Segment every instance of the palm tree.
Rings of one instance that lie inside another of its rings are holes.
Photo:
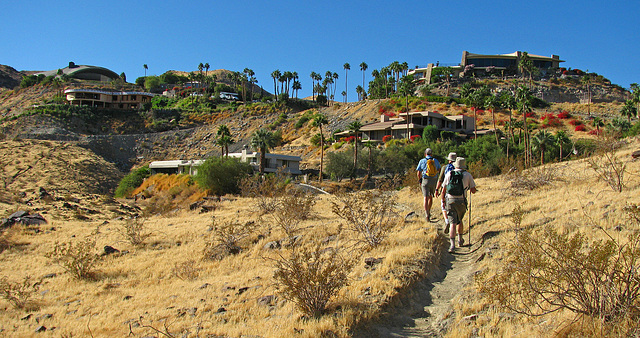
[[[501,107],[508,109],[509,113],[509,119],[508,123],[509,129],[510,139],[514,139],[513,126],[513,122],[512,113],[513,109],[516,109],[516,102],[514,96],[508,91],[503,91],[500,97],[501,104],[500,102]],[[509,142],[508,140],[506,149],[507,161],[509,158]]]
[[[540,151],[541,166],[544,164],[544,152],[546,151],[547,147],[553,144],[555,140],[552,134],[546,130],[542,130],[535,134],[532,140],[532,148]]]
[[[350,65],[349,63],[345,63],[343,66],[343,68],[345,71],[345,90],[344,94],[345,104],[347,101],[347,95],[348,87],[347,74],[349,69],[350,71]]]
[[[563,160],[563,145],[564,145],[570,142],[570,140],[566,132],[562,130],[560,130],[556,132],[555,138],[555,142],[559,147],[560,162],[561,161]]]
[[[353,173],[354,175],[357,169],[358,141],[358,133],[359,133],[362,126],[360,122],[356,120],[347,126],[349,130],[353,132],[355,136],[354,143],[354,160]]]
[[[271,73],[271,77],[273,78],[274,84],[274,94],[276,98],[276,102],[277,101],[278,95],[277,86],[277,82],[276,82],[281,76],[281,72],[277,69]]]
[[[148,69],[148,65],[147,64],[143,64],[143,67],[145,71],[145,78],[146,76],[146,72]]]
[[[636,105],[636,113],[639,118],[640,118],[640,87],[637,83],[633,83],[629,85],[632,92],[632,100]]]
[[[310,75],[310,76],[312,79],[312,89],[313,101],[315,101],[316,87],[316,86],[315,82],[320,75],[314,71],[312,71]]]
[[[368,68],[368,65],[364,62],[363,61],[360,65],[360,69],[363,73],[363,82],[362,87],[364,92],[362,99],[364,100],[366,95],[365,86],[365,72]]]
[[[204,64],[203,63],[199,63],[198,67],[199,73],[199,81],[202,81],[203,77],[203,76],[202,72],[204,68]]]
[[[358,100],[362,100],[362,98],[364,95],[364,90],[362,86],[358,85],[356,88],[356,92],[358,95]]]
[[[296,80],[294,80],[292,86],[293,91],[294,89],[296,100],[298,97],[298,91],[303,88],[302,87],[300,81]]]
[[[328,120],[326,116],[324,114],[318,113],[314,116],[313,120],[312,125],[319,128],[320,134],[321,158],[320,167],[319,182],[322,182],[323,176],[323,165],[324,143],[324,137],[322,127],[323,125],[328,124]]]
[[[598,136],[600,136],[600,127],[603,127],[604,125],[604,121],[599,117],[594,117],[592,122],[594,127],[596,127],[596,131]]]
[[[523,118],[523,123],[525,143],[525,165],[531,165],[530,158],[530,146],[527,123],[526,118],[527,113],[531,112],[532,109],[530,104],[531,98],[529,89],[524,86],[521,86],[516,89],[516,93],[515,98],[519,109],[522,114]]]
[[[234,141],[231,137],[231,133],[229,129],[226,125],[223,124],[218,127],[217,134],[217,139],[216,143],[222,147],[222,155],[226,154],[227,158],[229,153],[228,150],[228,146],[234,142]]]
[[[485,98],[485,101],[484,106],[491,111],[494,130],[494,132],[496,140],[496,143],[499,147],[499,139],[498,132],[496,127],[495,110],[496,108],[500,108],[500,102],[497,96],[491,94]]]
[[[367,170],[367,176],[370,177],[371,173],[372,166],[373,160],[373,154],[372,152],[376,145],[375,145],[373,141],[370,140],[368,141],[363,142],[363,147],[368,148],[369,150],[369,156]]]
[[[260,158],[259,171],[261,175],[263,175],[266,162],[266,154],[269,149],[275,146],[275,139],[272,132],[266,129],[262,128],[254,133],[251,139],[251,144],[254,149],[258,149],[260,153]]]
[[[629,123],[631,122],[631,118],[637,115],[637,110],[633,103],[633,100],[627,100],[621,110],[621,115],[628,118]]]

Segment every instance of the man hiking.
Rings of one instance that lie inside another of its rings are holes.
[[[455,251],[455,237],[458,233],[458,245],[461,246],[465,243],[462,236],[463,226],[462,221],[467,209],[466,191],[468,190],[475,194],[477,190],[475,182],[471,174],[466,171],[467,167],[465,158],[457,157],[454,163],[454,169],[445,175],[443,183],[444,190],[441,196],[442,202],[446,203],[446,209],[450,226],[449,236],[450,242],[449,252],[452,253]]]
[[[439,175],[435,193],[437,198],[441,192],[442,193],[443,188],[442,183],[446,174],[454,169],[454,163],[458,155],[454,152],[452,152],[447,155],[448,164],[442,167]],[[445,222],[445,227],[443,232],[446,234],[449,232],[449,226],[450,226],[448,218],[446,209],[446,205],[444,201],[441,202],[441,208]]]
[[[441,167],[439,162],[436,158],[432,157],[432,150],[428,148],[424,151],[425,157],[419,161],[416,171],[418,176],[424,198],[424,202],[423,204],[427,221],[430,222],[431,213],[431,209],[437,181],[437,175]]]

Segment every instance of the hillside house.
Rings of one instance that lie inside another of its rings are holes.
[[[400,113],[398,118],[392,118],[381,114],[380,121],[363,125],[360,130],[363,141],[370,141],[381,142],[384,136],[389,135],[396,139],[403,139],[407,138],[407,129],[410,137],[414,135],[422,135],[423,129],[427,126],[432,125],[437,127],[442,131],[449,131],[468,135],[473,134],[475,124],[473,117],[461,115],[451,116],[445,116],[436,112],[422,111],[424,112],[418,112]],[[350,135],[350,130],[335,134],[341,136]]]
[[[204,160],[170,160],[166,161],[153,161],[148,165],[152,173],[183,174],[196,175],[198,167],[204,163]],[[301,175],[302,173],[299,168],[301,158],[297,156],[284,155],[280,154],[266,153],[266,159],[265,172],[270,174],[279,170],[294,175]],[[244,162],[249,163],[255,172],[259,172],[259,166],[260,154],[252,152],[246,146],[241,153],[230,153],[229,157],[237,158]]]
[[[452,76],[455,78],[462,76],[467,66],[474,65],[469,71],[479,76],[485,76],[490,71],[500,74],[503,72],[510,73],[517,75],[522,75],[518,66],[524,52],[517,51],[509,54],[502,54],[490,55],[469,53],[468,51],[463,51],[461,63],[456,65],[443,65],[430,63],[425,67],[417,67],[408,71],[408,75],[412,75],[418,80],[427,84],[431,84],[431,77],[433,70],[439,67],[450,67],[452,71]],[[566,62],[560,59],[558,55],[552,55],[551,57],[529,54],[527,55],[537,69],[539,69],[543,76],[553,69],[558,69],[561,62]]]
[[[144,103],[151,102],[151,100],[155,95],[155,94],[144,92],[131,92],[113,91],[90,89],[67,89],[65,92],[67,101],[72,105],[95,107],[102,108],[127,109],[140,109]]]
[[[294,175],[298,175],[302,174],[299,168],[301,157],[281,154],[267,153],[265,156],[266,161],[265,168],[265,173],[273,173],[281,170],[285,173],[288,173]],[[259,171],[260,153],[250,151],[246,145],[240,153],[229,153],[230,157],[238,158],[242,161],[250,164],[253,168],[255,173]]]
[[[98,81],[103,82],[108,82],[119,79],[119,75],[112,71],[106,68],[86,65],[77,65],[73,62],[69,62],[68,66],[64,68],[36,73],[33,75],[38,75],[42,74],[46,76],[56,76],[60,72],[71,78],[82,80]]]

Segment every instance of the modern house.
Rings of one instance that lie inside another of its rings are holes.
[[[83,106],[104,108],[127,109],[139,109],[143,104],[151,101],[155,94],[144,92],[131,92],[113,91],[90,89],[65,89],[66,98],[69,104]]]
[[[197,167],[201,165],[205,161],[201,160],[170,160],[168,161],[154,161],[149,164],[149,168],[151,172],[155,174],[159,173],[174,174],[182,174],[197,175]]]
[[[302,174],[299,168],[301,157],[288,155],[270,153],[266,153],[265,158],[266,162],[264,167],[266,173],[272,173],[281,170],[286,173],[289,173],[294,175],[298,175]],[[229,153],[230,157],[238,158],[242,161],[250,164],[256,172],[259,171],[260,153],[249,150],[247,146],[244,146],[242,152],[238,153]]]
[[[83,80],[87,80],[105,82],[109,82],[113,80],[119,79],[119,75],[112,71],[106,68],[86,65],[77,65],[73,62],[69,62],[68,67],[59,69],[36,73],[33,75],[38,75],[42,74],[46,76],[51,76],[62,75],[58,73],[61,72],[71,78]]]
[[[517,51],[509,54],[502,54],[490,55],[469,53],[468,51],[463,51],[461,63],[457,65],[450,66],[453,77],[459,77],[465,74],[465,72],[472,72],[477,75],[486,75],[488,71],[500,74],[504,71],[512,73],[517,75],[521,75],[521,71],[518,66],[524,52]],[[552,55],[551,57],[529,54],[528,55],[534,66],[544,75],[550,70],[559,68],[560,62],[566,62],[560,59],[558,55]],[[428,84],[431,82],[431,76],[435,68],[441,67],[439,63],[435,64],[431,63],[424,67],[418,67],[408,71],[408,75],[413,75],[416,79],[421,80]]]
[[[148,165],[152,173],[183,174],[196,175],[198,166],[202,165],[203,160],[171,160],[167,161],[153,161]],[[301,158],[297,156],[293,156],[278,154],[267,153],[266,158],[265,173],[277,172],[279,170],[294,175],[298,175],[302,174],[299,168]],[[229,156],[250,164],[255,172],[259,172],[259,166],[260,154],[251,152],[246,146],[241,153],[230,153]]]
[[[370,141],[381,142],[384,136],[389,135],[395,139],[403,139],[407,138],[407,131],[409,137],[416,135],[422,135],[423,129],[427,126],[432,125],[437,127],[442,131],[449,131],[469,135],[473,134],[475,123],[473,117],[461,115],[451,116],[445,116],[436,112],[422,111],[424,112],[418,112],[400,113],[398,118],[391,118],[385,115],[381,115],[380,121],[364,125],[360,129],[363,141]],[[335,135],[350,135],[350,131],[338,133]]]

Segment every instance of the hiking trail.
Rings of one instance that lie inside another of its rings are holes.
[[[479,255],[478,248],[483,244],[475,238],[472,244],[456,248],[456,253],[452,254],[443,249],[440,264],[429,277],[415,283],[414,287],[410,290],[400,300],[401,304],[390,308],[386,311],[377,323],[369,325],[365,332],[356,334],[356,337],[439,337],[444,335],[453,319],[453,305],[452,301],[471,282],[475,263]],[[442,241],[448,246],[448,238],[441,234],[444,221],[440,220],[437,224]],[[465,233],[465,240],[468,241],[468,233]]]

